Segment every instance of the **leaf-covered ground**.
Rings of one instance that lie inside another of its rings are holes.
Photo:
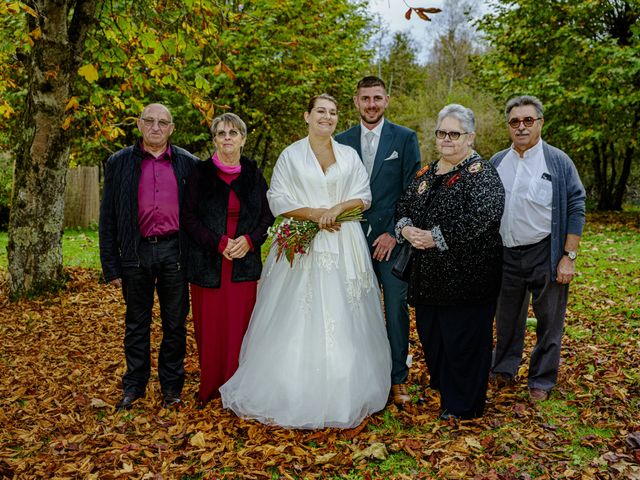
[[[219,400],[199,410],[194,399],[198,383],[197,360],[191,325],[186,366],[185,407],[178,411],[162,410],[155,371],[145,396],[130,412],[118,413],[113,409],[120,396],[120,380],[124,367],[122,348],[124,307],[119,291],[100,282],[96,270],[76,268],[69,270],[70,280],[65,291],[39,299],[9,302],[6,292],[6,272],[1,272],[0,311],[0,478],[143,478],[148,479],[243,478],[383,478],[570,479],[613,478],[640,479],[640,271],[639,220],[637,214],[590,216],[581,251],[580,274],[573,286],[565,333],[560,381],[550,400],[534,406],[527,401],[525,380],[509,390],[490,389],[486,414],[480,421],[438,422],[438,396],[418,384],[424,364],[413,332],[411,388],[415,403],[401,411],[391,405],[353,430],[292,431],[241,420],[221,408]],[[159,337],[158,316],[155,312],[153,366],[155,370]],[[528,353],[534,336],[531,330],[527,339]],[[526,378],[526,358],[519,375]]]

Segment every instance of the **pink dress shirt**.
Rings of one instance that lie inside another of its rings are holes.
[[[141,174],[138,189],[138,220],[140,231],[142,237],[171,235],[179,230],[179,202],[178,187],[171,160],[171,150],[170,145],[160,156],[155,157],[150,153],[145,151],[141,143],[141,148],[143,152],[143,158],[141,164]]]

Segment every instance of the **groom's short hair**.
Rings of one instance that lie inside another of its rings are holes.
[[[386,91],[386,86],[383,80],[376,76],[366,76],[359,81],[357,85],[357,90],[362,88],[366,88],[380,86]]]

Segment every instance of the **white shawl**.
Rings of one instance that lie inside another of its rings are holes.
[[[371,194],[368,175],[357,153],[353,148],[338,143],[332,139],[332,145],[337,164],[332,165],[325,174],[315,156],[307,137],[286,148],[281,154],[274,168],[267,196],[271,211],[276,216],[297,209],[306,207],[317,208],[329,208],[338,203],[354,199],[361,199],[367,209],[371,202]],[[322,230],[316,236],[311,247],[313,251],[339,254],[341,241],[343,251],[355,251],[354,265],[348,265],[349,274],[355,274],[352,268],[361,271],[369,260],[361,257],[369,254],[360,225],[355,222],[349,222],[342,225],[341,236]]]

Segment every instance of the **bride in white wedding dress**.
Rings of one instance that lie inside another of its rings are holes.
[[[371,198],[367,173],[355,150],[334,141],[331,136],[337,125],[337,103],[330,95],[323,94],[313,98],[304,117],[309,126],[309,136],[287,147],[280,156],[274,169],[268,194],[269,205],[274,215],[316,221],[321,227],[306,254],[296,256],[292,267],[284,257],[276,262],[276,247],[272,246],[261,277],[257,300],[241,351],[238,369],[232,378],[220,388],[223,405],[241,417],[290,428],[355,427],[367,416],[385,407],[390,387],[391,358],[381,306],[380,293],[361,226],[356,222],[336,223],[336,215],[357,206],[368,208]]]

